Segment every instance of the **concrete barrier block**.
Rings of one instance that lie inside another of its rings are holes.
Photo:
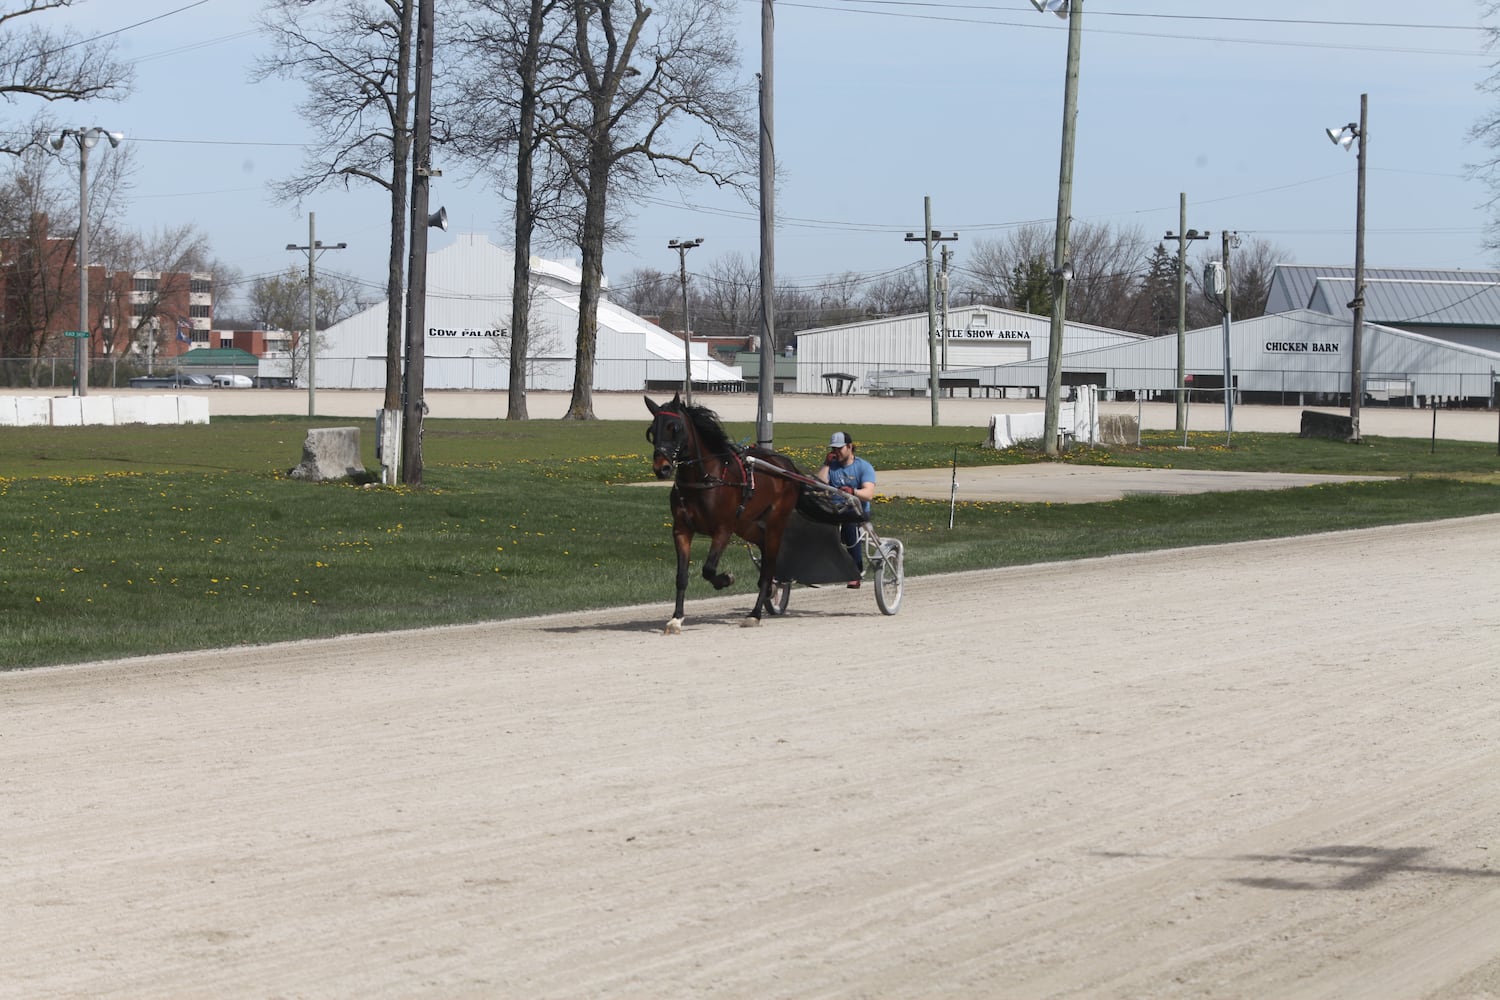
[[[0,396],[0,427],[17,425],[17,418],[16,397]]]
[[[178,404],[176,396],[162,395],[153,395],[146,398],[146,423],[154,425],[168,425],[178,423]]]
[[[178,405],[178,422],[184,424],[208,424],[210,420],[210,413],[209,400],[203,397],[191,396],[176,397]]]
[[[132,395],[115,397],[114,410],[115,424],[141,424],[146,423],[146,397]]]
[[[1351,415],[1332,414],[1319,411],[1302,410],[1299,437],[1304,438],[1315,437],[1348,442],[1353,436],[1353,424]]]
[[[301,463],[288,471],[291,478],[312,481],[321,481],[354,478],[365,480],[368,476],[363,466],[360,452],[359,429],[355,427],[336,427],[332,428],[315,428],[308,431],[304,444]]]
[[[115,397],[106,395],[89,395],[81,398],[83,424],[90,426],[112,426],[115,422],[115,412],[114,407]]]
[[[16,426],[48,426],[51,421],[51,412],[50,397],[25,396],[27,397],[16,397]]]
[[[988,446],[999,449],[1004,449],[1026,441],[1038,442],[1044,437],[1045,423],[1045,411],[1019,413],[997,414],[991,417],[989,438],[986,442]]]
[[[67,396],[50,398],[50,423],[54,426],[83,426],[83,397]]]

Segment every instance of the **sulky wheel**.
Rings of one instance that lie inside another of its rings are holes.
[[[788,606],[791,587],[791,583],[787,581],[773,580],[771,588],[769,603],[767,609],[771,615],[776,616],[784,615]]]
[[[904,551],[901,541],[894,539],[882,540],[873,566],[876,602],[881,612],[887,615],[897,614],[903,595],[904,571]]]

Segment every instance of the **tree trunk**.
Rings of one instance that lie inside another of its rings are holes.
[[[581,420],[596,419],[591,406],[598,333],[598,311],[602,282],[606,218],[606,196],[611,162],[607,148],[597,148],[591,152],[584,214],[580,243],[582,270],[579,297],[579,319],[574,382],[571,403],[564,419]],[[603,147],[606,143],[596,140],[595,146]]]
[[[529,318],[532,301],[530,291],[530,270],[531,240],[535,223],[532,208],[537,95],[535,87],[540,39],[547,0],[531,0],[528,16],[527,33],[520,70],[521,89],[518,122],[516,179],[515,184],[514,255],[507,420],[528,420],[527,397],[527,363],[529,351]]]

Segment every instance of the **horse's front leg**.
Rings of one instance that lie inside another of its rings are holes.
[[[684,617],[684,601],[689,578],[689,559],[693,532],[682,517],[674,517],[673,537],[677,555],[675,602],[673,616],[664,628],[664,634],[680,634]]]
[[[726,526],[715,531],[711,538],[710,548],[702,570],[703,577],[717,590],[721,590],[733,584],[735,577],[730,573],[719,573],[718,564],[732,537],[732,531]]]

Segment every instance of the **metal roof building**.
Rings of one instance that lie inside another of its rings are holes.
[[[846,389],[877,394],[926,391],[930,383],[929,321],[926,312],[799,331],[797,335],[798,393],[827,392],[841,378]],[[972,378],[966,370],[981,367],[992,368],[1046,356],[1049,347],[1050,318],[991,306],[975,305],[949,309],[945,327],[940,316],[940,366],[946,378],[961,380]],[[1064,329],[1064,353],[1139,341],[1142,335],[1068,322]]]
[[[460,234],[452,245],[428,254],[424,386],[433,389],[507,389],[509,385],[509,330],[512,294],[513,254],[481,235]],[[682,382],[686,362],[683,339],[607,300],[607,291],[599,304],[594,389],[635,391],[653,382]],[[533,278],[528,388],[566,390],[573,386],[581,272],[569,263],[532,258]],[[382,388],[385,384],[387,303],[383,302],[317,333],[316,376],[318,388]],[[706,344],[693,344],[693,381],[710,384],[742,384],[741,371],[710,356]],[[261,374],[275,374],[267,361]]]
[[[1303,405],[1337,403],[1348,399],[1352,325],[1312,310],[1297,310],[1231,323],[1229,339],[1233,383],[1238,401]],[[1362,344],[1364,388],[1367,398],[1414,405],[1436,398],[1482,403],[1493,402],[1500,353],[1377,324],[1365,324]],[[1145,394],[1146,398],[1169,398],[1176,381],[1177,337],[1168,336],[1065,354],[1062,360],[1063,385],[1092,384],[1112,393]],[[1185,335],[1186,374],[1195,390],[1211,390],[1218,399],[1224,384],[1224,335],[1222,325],[1190,331]],[[972,373],[984,384],[1045,386],[1046,358],[997,369],[977,369]]]
[[[1364,321],[1421,333],[1449,342],[1500,352],[1500,272],[1405,268],[1365,268]],[[1354,298],[1354,268],[1346,266],[1283,265],[1274,270],[1265,311],[1269,314],[1305,309],[1323,313],[1345,323],[1353,323],[1350,303]]]

